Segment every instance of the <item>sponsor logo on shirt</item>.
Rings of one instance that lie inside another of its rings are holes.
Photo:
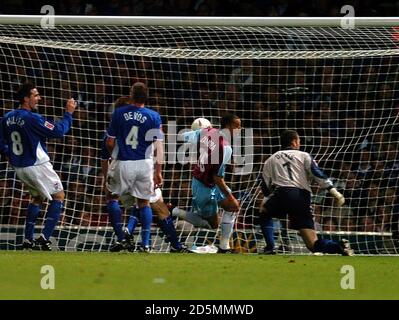
[[[52,130],[54,129],[54,125],[47,121],[45,121],[44,126],[49,129]]]

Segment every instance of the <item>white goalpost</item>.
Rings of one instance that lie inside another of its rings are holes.
[[[63,140],[50,140],[47,145],[51,160],[64,185],[66,198],[63,214],[52,239],[54,249],[70,251],[100,251],[109,249],[114,237],[106,210],[103,181],[99,160],[101,144],[113,110],[113,101],[129,92],[130,86],[136,81],[145,82],[149,88],[149,106],[161,114],[166,138],[166,157],[163,193],[164,200],[183,210],[191,209],[191,167],[179,132],[189,128],[194,118],[205,117],[216,127],[225,112],[235,113],[241,118],[244,129],[238,146],[234,146],[234,160],[227,169],[226,180],[241,205],[230,244],[237,252],[250,253],[261,252],[265,244],[258,224],[259,206],[263,197],[258,183],[264,161],[279,148],[279,134],[286,129],[296,129],[301,136],[303,150],[309,152],[332,179],[336,187],[348,200],[343,208],[337,208],[331,197],[314,185],[312,199],[316,228],[320,236],[335,239],[348,238],[356,254],[399,254],[399,226],[398,179],[399,173],[398,142],[399,18],[354,18],[354,29],[341,28],[342,18],[220,18],[184,17],[98,17],[54,16],[54,26],[49,25],[49,17],[0,15],[0,118],[16,106],[15,92],[19,85],[28,80],[35,83],[42,95],[39,111],[44,117],[55,120],[63,114],[66,98],[73,97],[79,102],[71,130]],[[29,196],[4,158],[0,158],[0,249],[19,249],[23,239],[23,229]],[[189,247],[218,244],[218,230],[197,229],[177,218],[174,222],[181,241]],[[297,233],[286,220],[275,221],[276,238],[281,253],[309,254]],[[154,222],[151,242],[155,251],[168,251],[169,246]],[[139,227],[135,233],[135,242],[140,242]],[[129,218],[125,212],[124,223]]]

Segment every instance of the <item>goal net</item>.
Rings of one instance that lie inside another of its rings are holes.
[[[333,239],[348,238],[357,254],[399,254],[398,205],[397,192],[399,167],[398,154],[398,100],[399,30],[388,26],[360,27],[353,29],[334,27],[212,26],[125,26],[93,24],[58,25],[54,28],[44,29],[37,25],[0,24],[0,117],[18,105],[13,93],[26,79],[35,83],[42,97],[38,113],[53,121],[62,116],[67,98],[74,97],[78,102],[72,128],[64,139],[47,141],[48,151],[55,169],[61,177],[66,193],[63,215],[53,235],[53,247],[62,250],[108,250],[115,238],[106,211],[103,179],[99,161],[101,144],[113,110],[113,102],[122,95],[128,95],[130,86],[136,81],[145,82],[149,88],[149,105],[161,114],[166,135],[163,198],[183,210],[191,209],[191,162],[180,134],[197,117],[206,117],[217,127],[224,112],[234,112],[241,118],[244,129],[234,148],[233,160],[227,171],[226,181],[242,204],[231,241],[232,248],[240,252],[261,252],[265,244],[258,223],[259,206],[263,197],[259,185],[263,162],[279,148],[279,134],[286,129],[296,129],[301,136],[302,150],[309,152],[332,179],[336,187],[346,198],[345,206],[338,209],[329,194],[313,185],[313,205],[316,229],[320,236]],[[17,250],[21,245],[29,195],[11,167],[1,157],[0,168],[0,248]],[[199,247],[218,244],[218,230],[198,229],[179,219],[174,220],[181,242]],[[291,229],[287,220],[275,220],[276,238],[281,253],[308,253],[296,231]],[[157,228],[154,217],[152,244],[155,251],[168,251],[169,245]],[[35,230],[39,232],[45,209],[45,205]],[[139,228],[135,232],[135,240],[140,243]],[[128,220],[128,212],[124,213],[124,222]]]

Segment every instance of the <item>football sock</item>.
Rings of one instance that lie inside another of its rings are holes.
[[[314,243],[314,247],[313,252],[319,252],[332,254],[337,253],[341,253],[341,250],[340,244],[332,240],[324,239],[319,239]]]
[[[139,210],[135,207],[137,206],[134,206],[131,208],[129,220],[127,226],[127,231],[128,231],[130,235],[132,235],[139,221],[139,216],[138,218]]]
[[[172,218],[169,216],[165,219],[161,220],[159,220],[158,224],[162,231],[168,238],[171,244],[175,249],[179,249],[182,247],[178,239],[177,233],[175,228],[173,222]]]
[[[182,209],[178,208],[180,207],[177,207],[173,208],[172,212],[172,216],[179,217],[179,218],[184,220],[186,215],[186,211]]]
[[[235,214],[231,212],[224,211],[221,224],[221,225],[220,248],[226,250],[230,249],[230,245],[229,242],[231,235],[232,234],[235,220]]]
[[[260,225],[262,233],[265,239],[266,245],[266,250],[273,250],[275,247],[274,236],[273,219],[270,217],[261,216],[259,220]]]
[[[117,237],[117,241],[119,242],[123,240],[124,238],[124,234],[123,232],[121,219],[122,213],[119,204],[117,200],[110,200],[107,205],[107,209],[109,217],[110,222],[112,226]]]
[[[58,222],[59,218],[61,214],[63,203],[60,201],[56,200],[52,200],[48,208],[45,222],[44,227],[42,233],[43,237],[47,240],[49,240],[52,234],[54,229]]]
[[[40,206],[32,203],[30,203],[27,209],[27,216],[25,226],[25,239],[32,241],[34,236],[34,232],[35,222],[39,214],[40,210]]]
[[[141,235],[142,247],[150,246],[151,227],[152,219],[152,209],[148,206],[144,206],[143,208],[139,209],[140,213],[141,229]]]
[[[192,211],[187,211],[180,209],[176,207],[176,208],[173,209],[172,214],[190,223],[194,226],[198,228],[201,228],[212,229],[212,228],[209,223],[209,222],[202,218],[194,212]]]

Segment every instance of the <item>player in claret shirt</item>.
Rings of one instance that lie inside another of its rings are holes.
[[[76,107],[76,102],[72,98],[67,101],[65,114],[61,120],[56,123],[48,121],[38,114],[38,104],[41,98],[35,85],[31,83],[24,83],[17,92],[19,103],[19,108],[7,113],[1,121],[0,129],[4,147],[0,149],[6,150],[6,154],[18,177],[28,189],[33,199],[28,206],[25,230],[25,239],[23,243],[23,249],[38,249],[50,251],[51,247],[50,237],[60,217],[65,196],[62,184],[59,177],[54,170],[47,153],[45,140],[49,138],[62,138],[70,129],[72,122],[72,115]],[[33,240],[35,223],[40,211],[40,206],[46,198],[50,201],[42,233],[37,239]]]
[[[233,136],[237,134],[241,128],[241,122],[240,118],[230,113],[223,116],[221,120],[221,129],[213,128],[204,128],[194,131],[187,132],[183,135],[184,141],[195,145],[197,149],[197,162],[194,166],[193,170],[192,191],[192,210],[187,212],[183,211],[177,216],[184,219],[197,227],[216,229],[219,225],[219,218],[218,214],[219,206],[224,209],[221,225],[221,234],[220,245],[218,249],[218,253],[232,253],[229,244],[229,239],[232,233],[236,214],[240,209],[239,201],[234,197],[230,189],[226,184],[224,178],[226,166],[230,160],[232,155],[232,148],[229,142]]]

